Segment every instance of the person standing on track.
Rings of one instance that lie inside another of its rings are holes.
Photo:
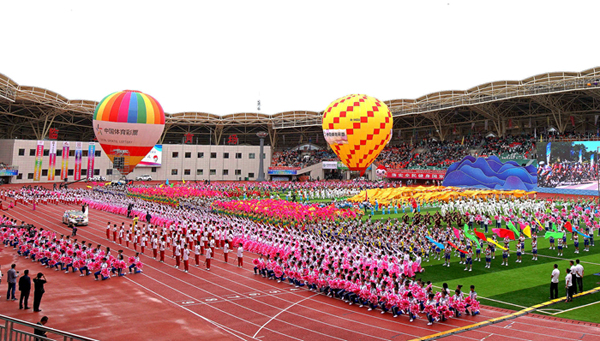
[[[206,249],[206,254],[205,258],[206,270],[209,271],[210,271],[210,266],[212,255],[212,250],[209,248]]]
[[[237,250],[237,255],[238,261],[237,263],[238,267],[243,267],[243,253],[244,249],[243,248],[243,244],[241,243],[239,243],[239,246]]]
[[[39,308],[41,301],[42,297],[45,292],[44,286],[47,282],[47,281],[42,272],[38,273],[36,278],[33,279],[34,285],[34,299],[33,306],[34,312],[39,312],[43,311]]]
[[[553,299],[558,298],[558,286],[560,271],[557,264],[554,264],[554,268],[551,275],[550,297],[550,299]]]
[[[155,234],[152,238],[151,244],[152,244],[153,259],[156,259],[158,256],[158,249],[159,245],[158,238]]]
[[[110,220],[107,224],[106,231],[106,239],[109,240],[110,240],[110,235],[111,225]]]
[[[165,255],[166,245],[165,237],[163,237],[161,242],[160,245],[160,262],[164,262]]]
[[[113,242],[116,242],[117,238],[117,224],[114,224],[113,227]]]
[[[16,286],[18,274],[18,271],[15,270],[16,266],[16,264],[12,264],[10,269],[8,270],[7,275],[8,290],[7,293],[7,300],[11,300],[15,301],[17,300],[15,296]]]
[[[195,266],[198,267],[199,265],[201,252],[200,251],[201,246],[197,243],[194,247],[194,248]]]
[[[223,250],[224,258],[225,263],[228,263],[229,244],[229,243],[230,242],[226,241],[225,242],[223,246]]]
[[[190,248],[189,250],[188,244],[185,244],[183,252],[183,258],[184,268],[184,272],[188,273],[189,271],[189,260]]]
[[[180,267],[181,257],[181,246],[179,242],[180,241],[175,241],[176,245],[174,245],[175,250],[174,254],[176,262],[176,268],[178,268]]]
[[[28,305],[28,301],[30,293],[31,287],[31,280],[29,276],[28,277],[29,271],[30,270],[24,270],[24,275],[19,280],[19,286],[20,296],[19,305],[19,309],[31,309]]]

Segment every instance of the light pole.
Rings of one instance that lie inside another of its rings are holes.
[[[598,157],[600,157],[600,147],[596,147],[596,180],[598,183],[598,204],[600,204],[600,168],[598,164]]]
[[[268,135],[269,134],[263,131],[256,133],[260,140],[259,157],[259,165],[258,176],[256,181],[265,181],[264,167],[263,162],[264,162],[263,158],[264,150],[264,140]]]

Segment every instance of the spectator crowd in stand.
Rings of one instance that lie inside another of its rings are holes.
[[[382,163],[386,168],[395,169],[444,169],[453,163],[471,154],[485,156],[495,155],[507,159],[522,159],[535,158],[535,137],[531,135],[523,135],[500,137],[486,137],[478,134],[473,136],[464,138],[450,138],[445,141],[440,141],[434,138],[423,139],[414,144],[402,142],[386,147],[377,158],[376,163]],[[323,149],[319,150],[289,150],[274,152],[270,167],[291,167],[304,168],[325,161],[339,161],[339,159],[332,151]]]
[[[321,150],[286,150],[279,152],[275,152],[272,157],[271,167],[291,167],[304,168],[321,162],[330,160],[337,161],[338,159],[336,155],[333,151]]]

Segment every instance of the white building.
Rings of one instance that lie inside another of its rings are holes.
[[[249,180],[254,180],[258,177],[259,159],[259,146],[229,145],[210,146],[206,145],[182,145],[164,144],[162,148],[162,161],[160,167],[137,167],[128,175],[128,179],[134,179],[140,175],[150,175],[153,180],[189,181],[202,180],[220,181]],[[0,162],[18,167],[19,174],[10,178],[10,183],[32,183],[34,178],[35,160],[37,141],[33,140],[0,140]],[[94,175],[100,175],[112,180],[112,164],[98,143],[96,143],[96,155],[94,163]],[[40,182],[53,182],[48,179],[50,141],[44,141],[44,152],[42,160],[42,170]],[[70,150],[68,160],[68,181],[74,181],[75,155],[76,142],[70,141]],[[57,151],[54,182],[61,182],[60,173],[62,161],[62,149],[63,141],[57,141]],[[88,152],[89,142],[83,142],[82,150],[81,179],[87,178]],[[271,161],[271,146],[264,146],[264,168],[265,176]]]

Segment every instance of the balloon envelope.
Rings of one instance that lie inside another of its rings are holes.
[[[376,158],[390,140],[393,123],[393,119],[390,111],[386,104],[370,96],[359,94],[354,94],[337,99],[328,106],[323,115],[322,126],[325,138],[342,162],[351,170],[360,171],[362,175],[369,166]]]
[[[97,106],[93,118],[93,126],[96,138],[112,162],[114,162],[115,150],[124,150],[129,157],[129,173],[149,152],[159,139],[164,130],[165,118],[164,111],[158,102],[151,96],[138,91],[125,90],[113,93],[104,98]]]

